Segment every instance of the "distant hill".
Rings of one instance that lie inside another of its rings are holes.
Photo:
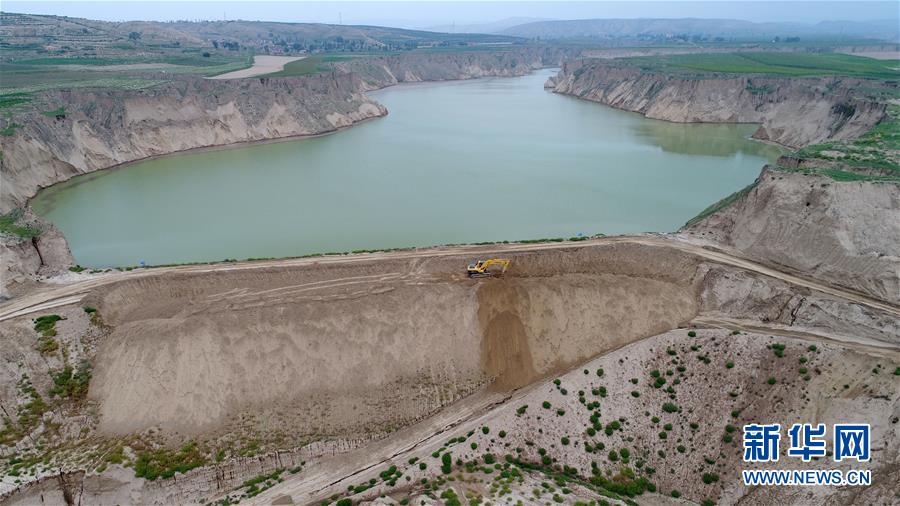
[[[448,47],[487,44],[523,42],[519,37],[495,34],[443,33],[386,27],[337,25],[310,23],[286,23],[249,21],[151,22],[147,21],[109,22],[58,16],[23,14],[0,12],[0,46],[4,51],[4,58],[20,57],[25,54],[70,56],[88,54],[107,55],[111,53],[156,52],[162,49],[195,48],[210,49],[248,50],[259,53],[286,54],[316,51],[385,51],[411,49],[419,47]]]
[[[734,39],[753,39],[781,37],[839,37],[870,38],[891,41],[900,40],[900,30],[896,20],[865,22],[831,21],[823,22],[814,25],[797,23],[755,23],[741,20],[685,18],[681,19],[598,19],[543,21],[528,23],[511,27],[497,32],[502,34],[530,38],[553,39],[580,38],[662,38],[679,36]]]
[[[434,32],[455,33],[490,34],[495,34],[512,27],[535,22],[548,21],[551,19],[543,18],[512,17],[492,22],[472,24],[455,24],[430,26],[423,29]]]

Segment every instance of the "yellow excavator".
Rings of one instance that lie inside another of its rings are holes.
[[[489,259],[485,260],[479,260],[472,264],[469,264],[467,268],[467,273],[468,277],[473,278],[499,276],[506,272],[512,262],[508,259]]]

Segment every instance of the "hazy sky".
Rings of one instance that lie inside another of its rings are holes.
[[[447,2],[443,1],[392,2],[378,1],[345,1],[317,2],[295,1],[159,1],[26,1],[4,0],[2,4],[2,11],[61,15],[114,21],[127,20],[231,19],[383,25],[414,28],[437,25],[486,23],[514,17],[565,19],[606,18],[681,18],[686,17],[743,19],[753,21],[785,21],[813,23],[825,20],[842,20],[861,21],[879,19],[898,19],[900,2],[806,1],[779,2],[757,1],[645,1],[641,0],[576,2],[564,1],[523,2],[519,1],[496,1],[490,2],[468,1]]]

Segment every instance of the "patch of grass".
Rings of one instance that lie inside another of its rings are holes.
[[[693,218],[686,223],[682,228],[688,228],[698,223],[709,216],[729,207],[736,202],[744,197],[758,185],[759,181],[757,178],[754,182],[742,189],[729,195],[706,208]],[[689,337],[694,337],[697,335],[693,330],[688,332]]]
[[[206,458],[195,442],[190,442],[177,451],[173,451],[165,449],[157,449],[140,452],[134,465],[135,476],[153,481],[159,478],[170,478],[177,473],[183,473],[206,464]]]
[[[34,330],[38,332],[45,337],[53,337],[57,335],[55,324],[63,318],[58,315],[52,314],[39,317],[33,320],[34,326]]]
[[[331,67],[325,63],[337,60],[319,56],[308,56],[308,57],[288,63],[284,67],[281,71],[263,75],[257,77],[284,77],[308,75],[330,71]]]
[[[839,163],[849,170],[827,167],[819,168],[794,168],[778,167],[783,171],[825,175],[839,182],[862,181],[900,181],[900,162],[898,158],[900,151],[900,105],[890,104],[886,112],[885,118],[867,133],[853,141],[834,141],[807,146],[797,151],[794,156],[803,159],[818,159]],[[860,172],[852,169],[880,169],[883,173]]]
[[[3,418],[4,426],[0,433],[0,444],[8,444],[19,440],[29,434],[39,425],[44,414],[51,408],[34,387],[27,375],[23,375],[17,385],[18,390],[25,396],[30,399],[17,407],[17,418],[15,422],[5,416]]]
[[[0,135],[5,136],[10,136],[14,135],[16,130],[23,127],[23,125],[16,123],[10,120],[5,127],[0,130]]]
[[[11,93],[4,95],[0,96],[0,110],[5,109],[10,109],[15,107],[30,102],[30,95],[23,93]]]
[[[69,399],[80,399],[85,397],[88,391],[92,370],[91,364],[87,361],[82,361],[79,365],[77,370],[73,371],[72,367],[68,365],[60,372],[52,375],[54,385],[49,392],[51,396],[56,396]]]
[[[693,71],[708,73],[749,74],[761,74],[779,76],[846,76],[867,78],[896,79],[898,60],[879,60],[857,56],[832,53],[778,52],[738,52],[736,53],[707,53],[653,56],[630,58],[631,61],[648,70]]]

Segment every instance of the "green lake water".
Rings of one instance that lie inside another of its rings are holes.
[[[326,252],[472,242],[675,230],[710,204],[752,182],[764,164],[779,156],[778,148],[748,140],[754,125],[700,125],[667,123],[545,91],[541,85],[554,71],[545,70],[523,77],[396,86],[370,94],[388,108],[391,114],[324,137],[174,155],[79,177],[39,192],[31,206],[62,229],[79,264],[93,267],[288,256]]]

